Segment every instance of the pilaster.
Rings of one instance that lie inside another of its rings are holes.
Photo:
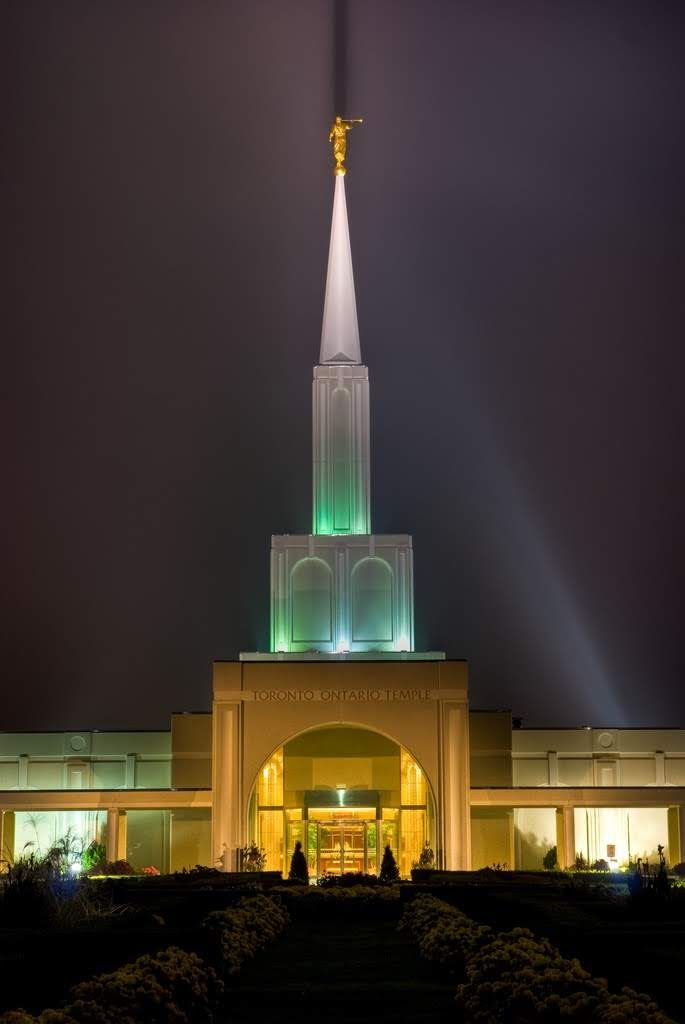
[[[239,702],[216,700],[213,705],[213,749],[212,782],[213,801],[212,812],[212,853],[213,865],[225,871],[238,871],[238,850],[241,845],[240,778],[240,732],[241,706]]]
[[[575,866],[576,852],[575,829],[575,813],[573,807],[565,806],[556,809],[557,847],[557,859],[560,867],[566,869]]]
[[[444,846],[444,867],[448,870],[469,870],[471,861],[470,808],[469,798],[470,786],[469,730],[468,725],[468,705],[466,701],[443,701],[441,705],[442,756],[443,760],[441,805],[442,831]]]
[[[314,368],[313,393],[313,534],[367,534],[371,532],[369,461],[370,440],[369,421],[369,384],[367,367],[360,365],[319,365]]]

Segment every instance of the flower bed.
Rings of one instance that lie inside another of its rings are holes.
[[[145,955],[115,971],[78,984],[71,991],[65,1009],[44,1011],[36,1017],[22,1010],[10,1011],[0,1016],[0,1024],[192,1024],[203,1024],[212,1020],[214,1011],[220,1003],[224,988],[220,975],[234,975],[246,960],[253,956],[281,933],[288,924],[288,912],[277,903],[262,896],[244,898],[236,908],[210,913],[203,926],[205,959],[194,953],[171,947],[154,956]]]
[[[459,978],[456,1001],[465,1021],[497,1024],[515,1020],[521,1024],[565,1020],[596,1024],[674,1024],[649,997],[626,988],[619,993],[610,994],[605,979],[592,977],[577,961],[566,959],[548,940],[538,938],[526,929],[516,928],[509,932],[495,933],[489,928],[478,924],[454,907],[431,896],[420,896],[406,907],[400,927],[409,932],[424,958],[454,970]]]
[[[242,964],[275,939],[285,928],[289,921],[288,913],[278,902],[261,895],[242,899],[237,908],[210,912],[203,925],[206,941],[207,954],[211,962],[222,967],[230,975],[240,970]]]

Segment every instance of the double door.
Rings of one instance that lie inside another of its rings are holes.
[[[339,875],[349,872],[375,873],[377,864],[376,833],[376,821],[337,820],[333,822],[310,822],[310,841],[315,841],[316,851],[310,849],[310,854],[316,852],[316,873],[319,877],[324,874]]]

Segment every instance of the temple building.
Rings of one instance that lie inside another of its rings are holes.
[[[105,843],[109,860],[126,859],[137,869],[175,870],[200,864],[239,869],[241,849],[254,840],[265,852],[267,870],[287,871],[295,841],[302,841],[312,877],[351,871],[377,872],[384,846],[391,845],[403,876],[408,876],[427,841],[440,868],[467,869],[496,864],[528,869],[542,868],[545,855],[555,846],[560,866],[572,866],[580,853],[589,864],[602,860],[616,869],[665,845],[670,864],[685,860],[685,730],[612,728],[530,729],[516,727],[510,712],[470,710],[467,662],[448,660],[442,652],[414,650],[413,542],[409,534],[373,534],[370,491],[369,370],[362,360],[345,189],[344,160],[338,150],[320,354],[313,371],[312,532],[271,538],[270,651],[241,653],[236,661],[214,663],[212,711],[172,715],[169,731],[0,733],[0,853],[6,863],[28,848],[44,850],[69,830],[87,843],[96,838]]]

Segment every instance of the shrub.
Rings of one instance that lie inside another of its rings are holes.
[[[317,880],[317,886],[323,888],[339,888],[363,886],[378,886],[380,883],[378,876],[361,872],[346,872],[340,875],[326,874],[321,875]]]
[[[558,868],[558,850],[556,844],[547,851],[543,857],[543,868],[546,870],[554,870]]]
[[[287,911],[274,901],[264,896],[258,895],[241,899],[237,907],[210,913],[203,924],[209,956],[213,963],[220,965],[229,974],[235,974],[245,961],[253,956],[282,932],[289,922]]]
[[[595,871],[606,872],[610,871],[610,865],[605,859],[601,858],[593,862],[591,870]]]
[[[685,877],[685,862],[680,862],[671,869],[673,874],[680,877]]]
[[[275,902],[262,896],[242,899],[237,908],[211,913],[203,924],[208,950],[215,962],[211,967],[194,953],[171,947],[153,956],[145,955],[113,972],[76,985],[71,991],[67,1005],[63,1010],[45,1010],[37,1018],[20,1009],[0,1015],[0,1024],[205,1024],[209,1024],[223,994],[223,985],[214,967],[231,974],[238,970],[244,961],[275,938],[286,926],[289,920],[287,912]]]
[[[663,846],[658,845],[659,865],[656,872],[650,870],[648,862],[638,858],[633,870],[628,877],[628,888],[633,901],[640,903],[662,904],[674,895],[676,882],[668,876]]]
[[[63,1010],[45,1010],[36,1018],[22,1011],[12,1011],[0,1017],[0,1024],[203,1024],[211,1021],[223,991],[223,986],[212,969],[195,954],[171,947],[153,956],[143,956],[113,972],[76,985],[71,991],[68,1004]]]
[[[412,869],[427,870],[434,868],[435,862],[435,853],[426,840],[419,856],[418,860],[412,863]]]
[[[466,981],[457,988],[457,1004],[467,1018],[474,1022],[508,1022],[514,1019],[524,1024],[561,1017],[592,1022],[597,1021],[597,1009],[607,994],[605,981],[593,979],[576,960],[568,961],[545,939],[539,939],[526,929],[519,928],[507,933],[501,933],[480,949],[477,957],[473,957],[466,966]]]
[[[296,840],[294,851],[291,860],[289,875],[289,879],[299,881],[307,885],[309,879],[307,862],[304,854],[302,850],[302,843]]]
[[[359,911],[363,912],[368,908],[386,908],[395,906],[399,901],[399,888],[394,887],[362,885],[327,887],[296,885],[298,886],[276,886],[271,889],[269,894],[277,897],[290,909],[295,911],[316,912],[320,909],[343,908],[353,913]]]
[[[267,860],[265,851],[260,848],[253,839],[249,844],[244,847],[240,850],[240,863],[242,871],[251,872],[260,872],[264,870]]]
[[[196,954],[171,947],[153,956],[146,955],[112,973],[82,983],[74,987],[66,1013],[84,1024],[121,1024],[122,1020],[165,1022],[180,1024],[211,1021],[213,1009],[218,1002],[224,988],[212,968],[207,966]]]
[[[456,1003],[469,1021],[491,1024],[507,1024],[514,1019],[521,1024],[535,1024],[540,1021],[573,1020],[589,1024],[673,1024],[647,996],[625,988],[618,994],[609,994],[605,979],[594,978],[575,960],[567,960],[547,940],[537,938],[525,929],[515,929],[511,932],[498,935],[471,959],[466,968],[467,980],[458,989]]]
[[[196,880],[203,880],[217,879],[224,876],[224,872],[217,868],[201,865],[196,865],[192,868],[183,868],[179,871],[174,872],[171,876],[175,881]]]
[[[384,851],[379,876],[380,883],[391,883],[399,880],[399,870],[397,866],[396,861],[390,846],[386,845]]]
[[[56,914],[58,901],[52,884],[57,878],[55,866],[51,860],[32,851],[17,858],[14,863],[9,865],[4,882],[4,896],[2,906],[3,919],[5,924],[30,926],[46,924]]]
[[[463,1018],[474,1024],[534,1024],[538,1022],[567,1020],[593,1024],[673,1024],[647,996],[625,988],[619,993],[609,993],[605,980],[592,977],[576,960],[567,960],[548,940],[535,937],[529,930],[518,928],[506,933],[493,934],[489,928],[476,924],[455,907],[429,896],[421,896],[408,905],[400,926],[409,932],[425,958],[462,972],[465,980],[458,987],[456,1001]]]
[[[421,955],[427,960],[439,963],[462,974],[468,960],[491,936],[491,929],[475,922],[455,907],[443,901],[430,896],[418,896],[405,909],[399,929],[407,931],[418,946]]]
[[[94,877],[107,875],[110,876],[131,876],[137,873],[135,868],[126,860],[121,859],[114,861],[104,861],[97,864],[88,871],[89,876]]]
[[[106,849],[104,844],[94,840],[86,849],[83,853],[81,859],[81,868],[84,873],[92,872],[96,867],[106,862]]]

